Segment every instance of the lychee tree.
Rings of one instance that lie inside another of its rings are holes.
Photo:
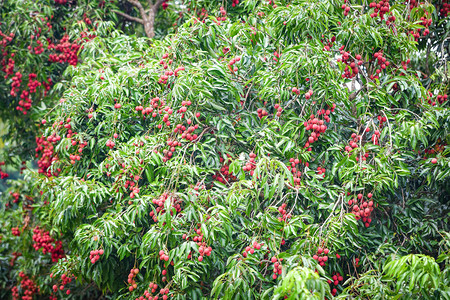
[[[71,80],[61,84],[62,95],[57,104],[40,114],[40,134],[36,139],[37,171],[27,173],[35,189],[32,238],[51,242],[47,248],[57,253],[57,241],[62,241],[65,257],[57,259],[45,283],[52,296],[73,297],[74,287],[94,285],[106,295],[122,299],[239,299],[277,299],[386,298],[393,296],[412,298],[449,297],[449,262],[448,207],[450,165],[449,154],[448,70],[444,51],[436,53],[437,61],[425,76],[421,68],[430,62],[420,43],[435,38],[430,26],[437,21],[445,28],[448,16],[428,3],[376,2],[362,4],[356,1],[247,1],[239,3],[248,14],[222,20],[224,5],[206,17],[192,16],[173,34],[149,44],[148,39],[121,34],[112,23],[99,23],[95,38],[85,42],[78,66],[68,66],[63,75]],[[4,226],[8,236],[17,234],[17,223]],[[24,209],[20,199],[12,208],[19,215]]]

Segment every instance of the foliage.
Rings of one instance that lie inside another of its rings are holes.
[[[17,203],[7,208],[9,219],[2,227],[3,245],[30,247],[33,227],[48,231],[55,246],[61,239],[65,256],[51,266],[49,255],[29,249],[30,255],[19,259],[14,278],[23,270],[43,287],[41,293],[61,297],[83,297],[82,293],[68,296],[67,290],[97,292],[119,299],[169,296],[176,299],[212,298],[217,299],[349,299],[448,298],[449,242],[448,234],[450,172],[449,143],[448,81],[443,56],[424,73],[429,57],[421,52],[428,47],[424,30],[433,31],[428,19],[445,29],[449,19],[427,2],[411,7],[391,0],[384,16],[357,1],[282,1],[277,2],[248,0],[240,3],[224,21],[210,15],[199,21],[198,15],[187,18],[172,35],[151,41],[119,32],[114,22],[97,21],[95,36],[84,42],[77,59],[82,63],[61,69],[57,101],[50,109],[35,110],[33,117],[40,123],[36,149],[39,170],[28,170],[24,190],[35,201],[31,210],[20,194]],[[11,228],[20,225],[23,215],[29,216],[20,239],[14,237]],[[49,262],[28,268],[36,257]],[[190,4],[216,9],[213,2]],[[38,277],[51,267],[52,277]],[[15,196],[4,194],[5,200]]]

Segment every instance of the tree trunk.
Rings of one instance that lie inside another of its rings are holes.
[[[152,38],[155,36],[154,29],[155,12],[151,9],[147,16],[144,16],[144,29],[146,34],[148,38]]]

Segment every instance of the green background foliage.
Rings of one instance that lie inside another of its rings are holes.
[[[154,282],[158,285],[152,296],[184,299],[449,299],[449,247],[450,143],[448,101],[438,101],[448,94],[449,23],[441,1],[413,6],[392,0],[383,20],[366,1],[266,1],[244,0],[234,7],[231,1],[169,1],[168,9],[159,8],[155,23],[155,39],[144,38],[143,26],[114,14],[117,10],[138,18],[140,13],[130,1],[70,1],[64,5],[44,0],[3,2],[1,31],[15,33],[15,38],[3,48],[5,62],[15,52],[15,70],[27,74],[35,72],[41,80],[51,77],[54,84],[48,94],[35,93],[31,110],[25,115],[15,109],[20,97],[10,97],[11,78],[0,79],[1,119],[6,128],[2,158],[10,166],[28,161],[22,180],[8,180],[8,190],[1,194],[0,297],[10,298],[13,286],[23,295],[20,272],[24,272],[41,288],[35,297],[137,299],[148,295]],[[77,65],[49,63],[50,48],[40,55],[30,54],[26,47],[35,26],[42,26],[32,13],[55,18],[55,26],[41,38],[59,40],[67,32],[72,42],[80,45]],[[33,229],[37,226],[62,243],[65,257],[53,262],[50,256],[34,249]],[[345,76],[345,54],[358,65],[358,76]],[[309,122],[326,126],[311,137]],[[378,63],[374,53],[380,53],[390,64]],[[92,262],[92,251],[103,250],[97,261]],[[11,234],[14,227],[22,229],[20,237]],[[354,217],[359,209],[366,213],[360,220]],[[12,252],[22,252],[11,265]],[[43,171],[41,162],[54,159]],[[74,280],[62,284],[62,275]],[[139,270],[131,280],[128,273]]]

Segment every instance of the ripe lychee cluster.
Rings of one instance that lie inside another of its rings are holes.
[[[313,259],[317,261],[318,261],[320,266],[324,267],[329,258],[328,256],[329,250],[330,249],[324,248],[319,247],[315,255],[313,255]]]
[[[162,261],[166,261],[166,263],[169,259],[169,256],[166,254],[164,250],[160,250],[159,253],[159,259]]]
[[[174,130],[174,132],[180,134],[182,139],[186,140],[187,141],[194,141],[197,139],[198,135],[193,132],[199,128],[198,124],[197,124],[193,126],[189,126],[187,129],[184,125],[180,124],[177,124],[177,127],[174,129],[178,130],[178,132]],[[192,124],[192,120],[191,119],[187,119],[187,124],[190,125]]]
[[[197,195],[198,197],[199,193],[200,195],[199,190],[205,190],[206,188],[206,186],[201,182],[199,182],[194,186],[191,185],[191,187],[192,187],[194,191],[194,195]],[[191,190],[189,193],[192,194]]]
[[[250,172],[250,175],[253,176],[254,170],[256,167],[256,160],[255,162],[256,154],[252,152],[249,155],[249,160],[245,165],[243,168],[243,171],[248,172]]]
[[[369,5],[370,8],[374,8],[374,12],[369,15],[373,18],[379,16],[381,20],[384,20],[384,15],[389,12],[390,8],[389,0],[381,0],[377,3],[378,2],[371,2]]]
[[[51,253],[52,262],[57,262],[60,258],[64,258],[65,256],[61,241],[56,241],[51,237],[49,232],[39,228],[40,227],[33,228],[33,234],[32,238],[34,243],[33,244],[33,248],[37,251],[42,250],[43,254]]]
[[[44,52],[44,49],[43,44],[40,40],[36,40],[37,46],[33,48],[34,52],[34,54],[38,55]],[[29,48],[27,49],[31,50],[32,49],[31,45],[27,47]],[[31,53],[33,53],[32,51]]]
[[[372,199],[372,193],[368,193],[367,196],[367,201],[364,197],[363,194],[359,193],[356,198],[350,199],[348,202],[349,207],[351,207],[351,213],[355,215],[356,220],[360,220],[360,218],[365,226],[365,227],[369,227],[371,222],[372,222],[371,215],[374,208],[374,203]]]
[[[199,251],[198,261],[201,262],[203,261],[204,256],[210,256],[212,251],[212,247],[208,246],[205,245],[207,244],[203,242],[203,243],[198,242],[199,245],[199,243],[201,244],[198,249]]]
[[[448,95],[446,94],[442,95],[437,95],[436,99],[441,105],[448,100]]]
[[[14,266],[15,262],[16,261],[18,257],[22,256],[22,254],[23,253],[19,252],[14,251],[13,253],[12,251],[12,257],[9,264],[10,264],[11,267]]]
[[[343,15],[346,16],[349,14],[350,10],[350,6],[345,5],[348,3],[348,0],[344,0],[344,5],[343,3],[341,7],[343,10]]]
[[[278,221],[288,223],[288,220],[292,217],[291,213],[287,213],[286,207],[288,206],[286,205],[288,204],[284,203],[279,207],[278,208],[278,212],[282,215],[278,217]]]
[[[173,113],[173,110],[169,108],[171,107],[166,106],[164,109],[165,113],[162,120],[166,125],[166,126],[170,126],[171,122],[170,124],[169,116]],[[158,128],[162,128],[162,125],[160,124],[159,123]],[[186,108],[183,109],[183,112],[186,111]]]
[[[80,49],[81,45],[77,44],[76,42],[72,43],[69,40],[69,36],[65,35],[59,42],[56,46],[54,43],[49,43],[48,48],[50,50],[55,50],[61,52],[60,54],[53,53],[49,55],[49,61],[53,62],[64,63],[68,63],[73,66],[76,66],[78,62],[78,53]]]
[[[371,140],[374,145],[378,145],[379,143],[380,136],[380,132],[379,130],[375,130],[373,134],[372,135]]]
[[[325,39],[325,37],[323,34],[322,37],[321,41],[324,46],[323,50],[326,51],[330,51],[330,50],[333,46],[333,45],[336,40],[336,36],[332,36],[331,39]]]
[[[12,77],[12,79],[10,95],[14,97],[16,96],[22,82],[22,75],[20,72],[16,72],[15,76]],[[12,68],[14,68],[14,65],[12,65]],[[17,108],[15,109],[19,110],[19,108]],[[11,62],[11,59],[10,60]]]
[[[173,61],[172,59],[168,59],[169,58],[169,54],[168,53],[164,53],[160,62],[160,66],[161,64],[164,70],[168,69],[169,65],[170,65],[174,62]],[[165,73],[160,75],[160,78],[158,82],[161,84],[167,84],[167,81],[169,77]],[[167,63],[166,61],[167,60]]]
[[[33,299],[33,295],[37,294],[39,292],[39,288],[33,280],[28,277],[25,273],[21,271],[19,274],[20,279],[20,283],[21,291],[22,289],[24,295],[20,298],[19,297],[19,290],[17,286],[16,286],[12,288],[13,300],[20,300],[18,299],[27,300],[31,300]]]
[[[68,275],[64,273],[64,274],[61,275],[61,282],[59,286],[56,284],[52,286],[52,289],[55,294],[58,290],[63,291],[69,283],[71,283],[73,279],[73,277],[72,275]],[[71,294],[71,290],[69,289],[66,290],[66,295],[70,295]],[[53,274],[50,274],[50,277],[53,278]],[[52,296],[55,298],[56,298],[56,296]]]
[[[138,300],[146,300],[144,299],[151,300],[158,300],[158,299],[166,300],[168,299],[168,295],[170,291],[169,288],[164,288],[160,289],[159,294],[163,296],[160,299],[158,296],[158,295],[153,296],[152,294],[158,293],[157,292],[158,285],[155,283],[150,283],[149,286],[149,290],[147,290],[144,292],[144,296],[142,296],[138,298],[135,299]]]
[[[334,103],[333,106],[331,110],[329,109],[325,110],[325,108],[318,112],[318,116],[323,115],[324,120],[320,120],[313,114],[312,113],[309,120],[304,122],[303,124],[306,128],[304,129],[308,130],[312,130],[312,131],[304,147],[308,149],[308,151],[311,151],[310,145],[318,140],[319,137],[321,133],[324,133],[327,129],[327,125],[326,127],[325,122],[330,122],[330,118],[329,117],[330,113],[334,111],[335,105]]]
[[[294,184],[297,186],[299,186],[300,185],[302,173],[301,172],[298,165],[303,162],[297,158],[292,158],[289,160],[290,164],[290,165],[287,166],[288,170],[292,173],[293,177]],[[309,166],[309,164],[307,161],[304,165]]]
[[[11,231],[14,236],[20,236],[21,232],[19,228],[18,227],[15,227],[11,228]]]
[[[13,203],[18,203],[20,195],[18,192],[14,192],[10,191],[9,194],[14,198]]]
[[[335,286],[339,285],[339,283],[343,281],[343,277],[339,274],[341,273],[334,273],[332,277],[332,280],[329,280],[327,281],[330,286],[333,287],[331,291],[332,295],[335,296],[337,292],[337,288],[336,290]],[[334,288],[333,286],[334,285]]]
[[[38,165],[38,173],[43,174],[49,177],[58,175],[53,173],[48,169],[54,162],[58,160],[57,156],[54,152],[54,146],[62,137],[53,135],[46,138],[43,136],[35,138],[37,146],[35,149],[36,154],[35,155],[36,158],[40,157],[37,163]]]
[[[273,263],[273,273],[272,277],[274,280],[277,279],[278,275],[281,275],[282,273],[282,263],[283,259],[281,258],[279,259],[275,256],[274,255],[271,259],[271,263]]]
[[[149,214],[153,219],[156,223],[158,221],[157,214],[160,213],[164,213],[165,211],[164,206],[166,201],[170,201],[172,208],[174,208],[177,214],[181,212],[181,209],[182,199],[179,198],[166,192],[165,191],[157,200],[156,198],[152,200],[152,202],[156,207],[156,213],[152,210]],[[170,215],[173,216],[173,210],[170,210]]]
[[[128,281],[127,279],[128,284],[130,284],[129,288],[128,288],[130,292],[137,288],[137,284],[135,280],[135,278],[139,272],[139,269],[135,268],[132,268],[128,276]]]
[[[317,174],[319,175],[323,175],[323,178],[325,178],[326,169],[324,167],[318,166],[317,169]]]
[[[102,249],[98,249],[100,250],[94,250],[90,251],[90,256],[89,258],[92,264],[96,264],[94,263],[97,262],[100,258],[100,256],[104,254],[104,250]]]
[[[234,176],[232,171],[231,173],[229,170],[229,164],[231,161],[231,155],[227,154],[227,158],[226,162],[225,160],[221,155],[220,159],[220,163],[224,164],[219,171],[215,171],[217,172],[212,176],[213,179],[225,184],[228,184],[237,180],[236,176]]]
[[[310,99],[313,94],[313,90],[309,90],[309,91],[305,93],[305,99],[308,100]]]
[[[4,166],[5,164],[5,162],[0,162],[0,179],[4,179],[9,177],[9,174],[5,172],[3,172],[1,166]]]
[[[79,153],[80,154],[75,154],[71,155],[69,155],[70,161],[71,164],[75,164],[75,162],[80,160],[81,158],[80,153],[81,155],[82,154],[83,148],[87,146],[87,141],[80,141],[72,140],[71,143],[72,146],[76,146],[78,142],[78,147],[77,152]]]
[[[404,70],[407,70],[408,63],[409,65],[411,61],[409,60],[411,59],[407,59],[407,61],[402,61],[401,64]]]
[[[379,74],[383,71],[381,70],[387,69],[385,68],[391,64],[389,63],[391,62],[387,61],[387,58],[383,56],[383,51],[381,50],[375,53],[374,53],[373,57],[371,60],[371,61],[375,61],[378,66],[378,67],[375,71],[376,75],[371,74],[370,77],[370,79],[374,80],[375,79],[379,79]]]
[[[0,30],[0,36],[3,38],[0,41],[0,46],[5,47],[8,43],[12,41],[15,35],[15,34],[11,32],[9,35],[8,37],[8,35],[4,33]]]
[[[220,21],[226,21],[227,17],[226,18],[227,13],[224,7],[221,6],[219,10],[219,12],[221,16],[222,17],[218,17],[217,20]]]
[[[243,252],[243,256],[245,259],[248,255],[249,254],[254,254],[255,250],[260,250],[263,244],[262,242],[261,244],[255,241],[254,241],[252,245],[253,246],[247,246]]]
[[[342,78],[346,78],[350,79],[356,76],[359,72],[358,66],[361,66],[363,63],[361,55],[358,54],[353,58],[350,53],[343,50],[345,46],[341,46],[340,50],[341,58],[338,58],[337,62],[343,62],[346,66],[344,70],[344,74],[341,74]]]
[[[202,21],[200,22],[205,23],[206,19],[209,15],[207,10],[204,7],[200,10],[196,9],[195,12],[197,14],[198,20],[196,19],[194,19],[194,23],[195,25],[198,21]],[[188,8],[188,12],[192,11],[190,10],[192,9]]]
[[[429,28],[428,28],[432,23],[432,19],[430,15],[430,18],[428,18],[426,16],[422,16],[420,19],[420,24],[425,27],[425,29],[422,33],[423,36],[427,36],[430,32]],[[430,14],[426,11],[424,11],[426,15]],[[421,30],[421,28],[418,28],[417,31],[420,32]]]
[[[111,140],[109,140],[105,143],[107,144],[105,145],[111,149],[113,149],[115,145],[115,142]]]
[[[275,103],[274,108],[277,112],[276,115],[278,117],[280,117],[283,110],[283,108],[279,105],[281,104],[276,104]]]
[[[233,73],[237,72],[238,70],[237,66],[236,66],[233,68],[232,66],[236,63],[240,61],[242,59],[239,57],[238,57],[231,59],[232,60],[228,63],[227,67],[228,65],[228,67],[232,74]]]
[[[265,116],[269,115],[268,114],[268,112],[263,108],[258,108],[257,111],[258,117],[261,119]]]
[[[361,140],[362,139],[361,135],[357,135],[356,133],[352,133],[351,137],[352,139],[350,140],[348,145],[344,148],[346,152],[348,152],[350,157],[350,152],[352,152],[352,150],[358,148],[358,144]]]
[[[164,72],[165,73],[161,75],[159,81],[157,81],[161,84],[167,84],[168,81],[170,76],[174,76],[176,77],[178,76],[178,72],[181,71],[185,70],[185,68],[183,67],[179,67],[174,70],[175,71],[168,70]],[[173,60],[168,61],[171,63],[172,61]]]
[[[423,151],[425,155],[429,155],[433,155],[437,153],[440,153],[444,151],[447,145],[447,143],[439,138],[438,139],[433,147],[429,148],[428,148]],[[437,163],[437,158],[436,160],[432,160],[432,163]],[[427,157],[425,156],[424,159],[427,159]]]
[[[450,12],[450,3],[448,3],[448,0],[443,0],[442,3],[442,5],[439,11],[439,14],[441,18],[444,18],[448,16]]]
[[[278,52],[276,51],[272,54],[274,55],[273,60],[277,62],[278,62],[281,56],[281,52]],[[256,32],[255,33],[256,35]]]
[[[31,108],[32,104],[31,105],[32,101],[30,97],[32,93],[36,93],[36,89],[42,85],[42,83],[36,80],[37,74],[33,73],[30,73],[28,77],[29,79],[28,85],[27,85],[29,90],[23,90],[20,96],[19,105],[15,108],[18,110],[23,112],[23,114],[27,114],[27,111]],[[16,94],[16,90],[20,84],[21,80],[21,76],[14,76],[17,77],[17,81],[13,81],[11,92],[11,96]]]

